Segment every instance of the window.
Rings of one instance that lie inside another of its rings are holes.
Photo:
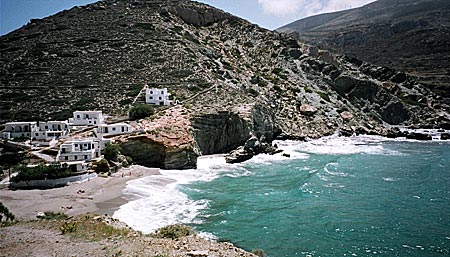
[[[86,155],[84,155],[84,159],[87,160],[88,158],[88,156]]]
[[[152,100],[153,98],[153,96],[149,96],[149,99]]]
[[[68,156],[65,156],[65,160],[68,160]]]
[[[96,121],[94,121],[94,124],[96,124]]]
[[[79,157],[75,155],[74,158],[74,160],[77,160],[78,158]]]
[[[150,94],[153,94],[153,91],[150,91]]]
[[[47,124],[45,127],[46,131],[48,128]]]
[[[162,97],[159,97],[159,100],[162,100]]]
[[[161,91],[161,94],[164,94],[164,91]]]
[[[114,127],[111,129],[114,131],[117,129]]]
[[[35,133],[36,138],[38,135],[38,133]]]
[[[77,119],[80,119],[80,115],[76,115]]]

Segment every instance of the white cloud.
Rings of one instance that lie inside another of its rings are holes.
[[[367,4],[376,0],[258,0],[259,4],[265,13],[281,17],[284,16],[298,17],[299,18],[313,15],[327,12],[331,12],[338,11],[346,9],[355,8]]]
[[[262,8],[264,12],[268,14],[272,14],[277,16],[294,15],[300,12],[306,0],[258,0],[258,2]]]

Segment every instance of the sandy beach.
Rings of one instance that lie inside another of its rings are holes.
[[[159,175],[159,169],[145,167],[137,165],[133,165],[127,168],[123,168],[111,177],[97,177],[84,182],[70,184],[64,187],[44,190],[11,190],[5,187],[0,189],[0,201],[18,218],[24,220],[37,218],[38,213],[47,211],[62,212],[68,215],[73,216],[88,213],[106,214],[111,215],[126,201],[122,196],[122,192],[125,187],[127,181],[146,176]]]

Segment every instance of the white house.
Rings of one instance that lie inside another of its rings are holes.
[[[9,122],[4,125],[5,126],[5,130],[1,133],[1,137],[5,139],[8,139],[22,137],[30,138],[31,139],[33,135],[32,133],[36,133],[39,129],[36,122]]]
[[[73,116],[74,117],[69,119],[69,123],[73,124],[75,126],[97,126],[104,123],[104,118],[102,112],[103,111],[77,111],[73,112]]]
[[[32,138],[38,140],[44,140],[46,141],[54,139],[58,139],[67,135],[69,131],[69,123],[66,121],[48,121],[46,122],[38,122],[38,131],[33,132],[32,134]]]
[[[63,162],[84,161],[89,161],[99,159],[101,156],[101,150],[98,142],[92,138],[88,138],[86,139],[82,139],[70,141],[67,141],[61,145],[57,157],[57,161]]]
[[[146,91],[146,103],[149,104],[165,106],[169,105],[173,102],[169,99],[170,95],[167,90],[167,88],[147,88]]]
[[[132,128],[129,124],[123,123],[117,123],[113,124],[102,124],[98,126],[97,130],[97,134],[99,137],[100,138],[106,135],[112,135],[123,134],[132,132]]]

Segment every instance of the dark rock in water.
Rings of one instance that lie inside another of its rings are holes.
[[[432,140],[432,136],[429,134],[413,132],[411,132],[406,135],[407,140],[408,139],[423,140],[425,141],[426,140]]]
[[[406,137],[407,133],[406,132],[402,132],[399,128],[395,127],[396,128],[392,128],[387,131],[386,136],[386,137],[390,138],[405,137]]]
[[[283,153],[282,156],[290,158],[291,155],[286,153]]]
[[[262,142],[255,137],[253,136],[246,141],[244,146],[240,146],[235,150],[229,153],[225,158],[227,163],[238,163],[243,162],[250,159],[254,156],[262,153],[271,154],[279,153],[281,151],[276,148],[278,147],[273,146],[268,143]]]
[[[450,140],[450,133],[442,133],[440,139],[443,140]]]

